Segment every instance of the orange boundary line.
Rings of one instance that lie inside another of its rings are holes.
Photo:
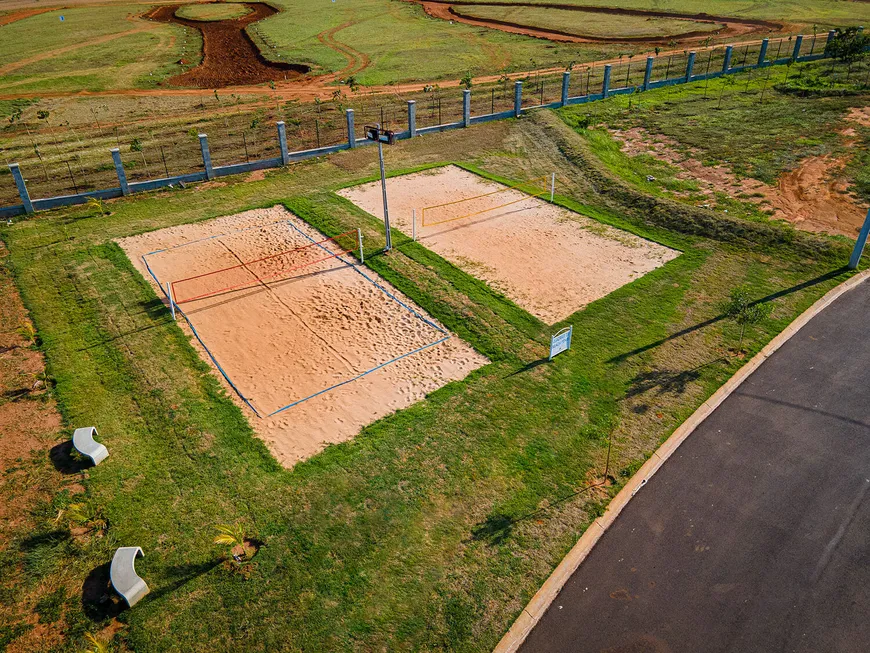
[[[433,226],[466,218],[472,217],[530,199],[539,197],[550,191],[546,189],[534,194],[526,193],[526,197],[511,201],[500,205],[464,215],[435,222],[426,223],[426,210],[440,208],[474,200],[500,193],[512,190],[520,190],[520,192],[524,192],[521,187],[531,185],[542,180],[546,180],[550,179],[550,175],[545,176],[526,182],[469,198],[454,201],[432,206],[424,207],[421,212],[421,220],[422,226]]]

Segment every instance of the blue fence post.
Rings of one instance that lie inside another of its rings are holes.
[[[803,35],[796,35],[795,43],[792,55],[792,60],[797,60],[800,56],[800,52],[802,47]]]
[[[728,45],[726,48],[725,53],[722,70],[723,73],[728,73],[731,67],[731,63],[733,52],[733,46]]]
[[[212,181],[214,175],[208,142],[207,134],[201,133],[197,135],[199,139],[202,157],[207,179]]]
[[[836,36],[836,30],[833,29],[828,32],[827,37],[826,43],[823,51],[826,55],[828,46]]]
[[[644,77],[643,88],[644,91],[648,90],[651,80],[654,62],[655,57],[648,57],[646,63],[646,68]]]
[[[122,195],[126,196],[130,193],[127,180],[126,175],[121,158],[119,148],[112,148],[111,150],[114,165],[121,189]]]
[[[522,88],[523,84],[522,81],[515,81],[514,106],[514,113],[516,118],[520,118],[522,111]]]
[[[765,37],[762,41],[757,64],[758,66],[762,66],[765,62],[769,43],[769,39]]]
[[[348,140],[348,145],[351,149],[356,147],[355,127],[354,120],[354,109],[346,109],[347,136]]]
[[[849,269],[855,269],[858,267],[869,233],[870,235],[870,210],[868,212],[853,249],[853,251],[848,265]]]
[[[566,106],[568,102],[569,92],[569,88],[571,73],[570,71],[564,71],[562,78],[561,101],[561,106]]]
[[[685,82],[690,82],[693,75],[693,70],[696,57],[696,51],[691,51],[688,55],[685,76]]]
[[[602,96],[605,98],[609,96],[609,91],[611,75],[612,66],[608,64],[604,66],[604,73],[602,85]]]
[[[412,138],[416,137],[416,102],[412,100],[407,101],[408,123],[409,137]]]
[[[282,165],[287,166],[289,163],[289,152],[287,142],[285,121],[278,121],[277,126],[279,145],[281,155]]]
[[[470,123],[471,105],[471,89],[463,89],[463,127],[469,127]]]
[[[14,179],[17,189],[26,213],[31,214],[35,212],[22,174],[18,163],[10,163],[8,166]]]

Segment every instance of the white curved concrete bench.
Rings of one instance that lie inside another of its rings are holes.
[[[102,461],[109,455],[106,447],[95,440],[94,438],[97,434],[95,427],[86,427],[76,429],[73,434],[72,443],[76,450],[92,459],[94,465],[98,465]]]
[[[134,563],[137,557],[144,557],[141,547],[119,547],[113,557],[110,569],[110,579],[113,587],[125,600],[129,607],[133,606],[150,591],[145,581],[136,574]]]

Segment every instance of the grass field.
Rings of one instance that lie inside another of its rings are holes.
[[[870,90],[864,86],[864,77],[870,75],[870,62],[855,67],[852,76],[853,85],[850,93],[800,97],[788,92],[788,88],[814,80],[824,89],[845,74],[845,65],[826,62],[743,73],[733,78],[675,87],[633,98],[619,97],[605,103],[596,103],[563,110],[564,119],[573,124],[585,120],[618,128],[642,127],[655,134],[662,134],[698,156],[708,165],[724,164],[741,177],[750,177],[774,186],[783,173],[794,169],[801,160],[810,156],[831,155],[848,158],[860,150],[843,137],[846,128],[866,132],[860,125],[847,123],[844,119],[850,109],[867,106]],[[864,199],[870,199],[865,186],[859,186],[859,165],[847,169],[846,175],[856,189],[861,189]],[[639,178],[656,172],[645,173],[633,177],[647,192],[662,185],[662,178],[655,183]]]
[[[620,8],[665,11],[689,14],[705,13],[717,15],[778,20],[824,25],[845,22],[851,24],[859,24],[870,16],[870,8],[863,6],[861,2],[831,2],[827,0],[791,0],[785,3],[774,0],[764,0],[757,2],[746,2],[738,0],[711,0],[703,2],[696,0],[622,0],[617,4]],[[558,0],[562,4],[588,5],[608,7],[617,5],[611,0]],[[552,0],[529,0],[533,3],[552,3]],[[479,4],[487,4],[487,0],[480,0]],[[622,17],[613,17],[617,22]],[[524,4],[528,0],[521,0]]]
[[[203,21],[216,21],[234,19],[241,17],[251,12],[242,3],[230,3],[224,2],[218,3],[214,3],[183,5],[176,13],[178,17]]]
[[[5,522],[0,575],[0,641],[30,651],[45,631],[63,633],[55,650],[79,650],[84,636],[111,623],[102,605],[80,594],[84,578],[97,589],[114,546],[136,544],[146,549],[137,567],[153,592],[106,634],[134,651],[329,650],[490,650],[532,594],[611,496],[658,444],[746,360],[734,351],[740,327],[723,319],[719,307],[733,287],[743,284],[774,308],[771,319],[747,331],[746,356],[751,355],[820,295],[844,278],[848,244],[800,234],[787,227],[715,213],[640,191],[603,164],[585,137],[551,112],[403,142],[388,151],[388,169],[394,174],[453,160],[505,182],[534,178],[557,168],[564,186],[556,200],[572,210],[682,251],[682,256],[573,315],[574,349],[551,363],[544,363],[550,329],[487,286],[396,231],[392,256],[376,255],[384,240],[380,223],[329,191],[373,178],[377,167],[368,148],[270,173],[264,180],[158,193],[110,203],[108,217],[79,206],[0,228],[9,252],[3,263],[14,277],[36,324],[56,400],[68,427],[96,423],[110,449],[110,459],[81,478],[85,493],[74,498],[108,522],[107,530],[73,535],[63,511],[74,499],[41,450],[22,455],[6,495],[38,489],[32,509],[19,522]],[[461,382],[450,384],[416,405],[367,427],[354,441],[338,445],[287,472],[272,459],[157,298],[112,239],[227,214],[280,202],[328,236],[362,224],[368,245],[367,264],[493,362]],[[239,572],[213,542],[215,524],[237,522],[263,544],[253,563]],[[600,479],[609,439],[615,448],[605,491],[584,492],[589,482]]]
[[[266,57],[312,64],[315,74],[339,72],[357,62],[365,66],[353,75],[358,82],[371,85],[418,80],[434,81],[460,77],[466,72],[479,75],[588,61],[620,52],[639,53],[650,48],[619,45],[562,44],[430,18],[416,5],[388,0],[362,0],[353,4],[331,3],[314,12],[304,0],[275,0],[274,4],[284,11],[248,29]],[[124,44],[119,51],[121,61],[138,55],[137,70],[119,76],[117,84],[92,69],[91,63],[112,52],[86,53],[97,46],[93,39],[134,28],[128,17],[143,12],[143,5],[122,4],[94,7],[75,5],[70,9],[38,15],[4,26],[0,54],[0,67],[73,44],[83,44],[84,56],[77,58],[60,53],[48,59],[66,71],[58,88],[65,90],[119,88],[125,85],[145,89],[181,70],[171,67],[180,57],[191,62],[199,51],[198,35],[187,33],[187,48],[183,53],[185,34],[176,26],[151,24],[150,29],[175,36],[175,42],[143,45],[139,42]],[[823,31],[829,26],[870,23],[870,4],[858,2],[829,2],[821,0],[799,0],[788,3],[735,3],[729,0],[715,0],[702,6],[691,0],[669,0],[665,3],[634,0],[619,6],[693,13],[702,12],[786,21],[786,31],[809,30],[814,23]],[[537,25],[565,24],[603,34],[612,29],[636,35],[650,31],[661,34],[695,24],[682,21],[662,21],[613,16],[519,8],[507,12],[524,16]],[[0,84],[0,90],[46,91],[58,79],[32,71],[36,79],[13,77],[10,85]],[[210,12],[235,10],[231,4],[192,5],[183,11]],[[476,6],[462,11],[505,13],[503,9]],[[607,0],[596,0],[590,4],[608,5]],[[401,39],[384,37],[400,33]],[[63,13],[66,21],[59,23],[59,14]],[[25,51],[16,44],[27,42]]]
[[[460,13],[464,16],[492,19],[511,22],[526,26],[555,30],[583,36],[606,37],[665,37],[698,31],[713,32],[721,28],[721,24],[706,22],[665,18],[650,18],[635,16],[619,16],[617,21],[614,16],[600,13],[529,7],[507,8],[503,6],[489,6],[483,4],[458,7]]]
[[[198,63],[202,46],[199,32],[174,25],[146,22],[134,18],[142,12],[142,5],[120,5],[105,7],[87,7],[51,11],[3,26],[3,37],[0,41],[0,93],[37,93],[48,91],[96,91],[132,88],[152,88],[169,77],[183,71],[178,61],[183,58],[190,64]]]
[[[380,0],[363,0],[352,5],[330,4],[321,11],[310,11],[305,0],[276,0],[285,11],[264,21],[256,28],[277,48],[265,51],[270,58],[276,52],[286,59],[303,61],[314,66],[316,72],[340,72],[347,64],[347,58],[334,48],[320,41],[317,37],[329,31],[329,38],[351,47],[371,63],[355,76],[357,82],[367,85],[388,84],[401,81],[432,80],[461,77],[465,72],[480,74],[565,64],[573,60],[595,58],[610,50],[596,47],[581,49],[568,44],[559,44],[482,28],[478,28],[428,17],[418,5]],[[384,38],[388,34],[400,35],[400,38]]]

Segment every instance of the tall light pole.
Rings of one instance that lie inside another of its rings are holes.
[[[366,126],[365,131],[367,139],[377,142],[381,179],[386,240],[385,251],[389,252],[392,248],[391,232],[388,205],[383,147],[384,142],[391,145],[395,142],[395,137],[394,132],[381,129],[380,124],[372,126]]]

